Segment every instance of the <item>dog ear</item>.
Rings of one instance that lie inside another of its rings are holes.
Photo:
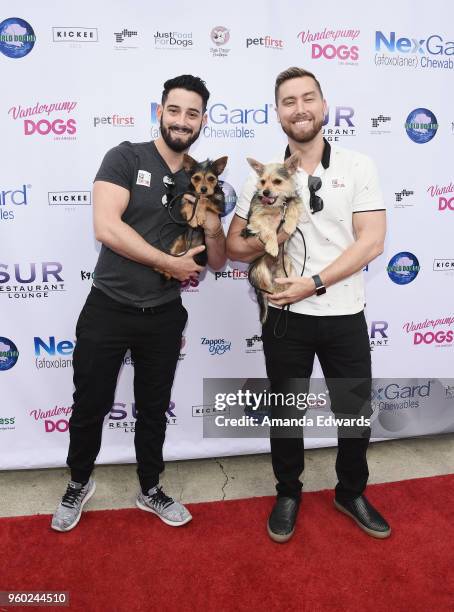
[[[225,168],[228,160],[228,156],[225,156],[218,159],[212,163],[213,168],[216,175],[217,176],[221,175]]]
[[[291,176],[292,175],[298,170],[300,159],[300,154],[297,150],[288,158],[286,160],[284,164],[285,167]]]
[[[260,177],[263,174],[265,165],[251,158],[247,158],[247,160],[249,164]]]
[[[184,154],[183,161],[183,168],[187,173],[191,174],[192,169],[199,163],[190,156],[186,154]]]

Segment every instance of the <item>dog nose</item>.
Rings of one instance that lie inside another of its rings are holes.
[[[263,195],[266,197],[268,197],[270,194],[270,190],[267,189],[263,191]]]
[[[200,193],[205,193],[207,192],[207,188],[206,186],[202,186],[200,191],[202,192]]]

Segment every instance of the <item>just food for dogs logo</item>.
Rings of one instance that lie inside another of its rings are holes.
[[[360,32],[358,29],[334,29],[324,28],[324,30],[312,32],[308,29],[299,32],[297,36],[303,46],[307,46],[310,50],[310,58],[314,60],[322,59],[327,60],[337,60],[340,65],[358,65],[359,55],[359,47],[357,42]]]
[[[154,35],[154,44],[156,49],[161,50],[188,50],[193,48],[193,32],[173,31],[156,31]]]
[[[231,350],[231,341],[223,338],[217,339],[213,339],[202,337],[201,340],[201,344],[205,346],[208,350],[209,354],[213,356],[218,356],[223,355],[227,352]]]
[[[23,126],[23,134],[28,137],[53,136],[54,140],[76,140],[77,123],[73,113],[77,105],[77,101],[60,101],[56,102],[42,104],[38,102],[33,106],[22,107],[22,105],[12,106],[8,111],[10,118]]]

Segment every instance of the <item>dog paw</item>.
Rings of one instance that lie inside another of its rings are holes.
[[[272,243],[268,242],[265,247],[266,252],[270,254],[271,256],[276,257],[277,257],[279,251],[279,247],[276,241]]]

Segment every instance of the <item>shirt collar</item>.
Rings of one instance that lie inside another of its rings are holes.
[[[324,147],[321,160],[322,165],[325,170],[329,167],[330,163],[331,150],[331,146],[329,142],[324,138],[323,140],[324,142]],[[288,144],[285,150],[285,155],[284,159],[286,160],[291,155],[290,150]]]

